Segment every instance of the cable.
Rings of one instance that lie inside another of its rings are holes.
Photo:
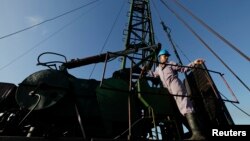
[[[83,140],[86,140],[86,135],[82,122],[81,114],[80,116],[79,110],[76,103],[74,104],[77,117],[77,119],[79,123],[80,128],[83,136]]]
[[[39,103],[41,99],[41,96],[38,94],[33,94],[38,97],[38,99],[36,103],[33,107],[26,115],[19,123],[18,125],[19,127],[22,123],[30,114],[37,106]]]
[[[182,55],[190,62],[192,61],[184,54],[184,53],[173,40],[171,37],[172,44],[173,43],[175,46],[176,47],[180,50]],[[157,8],[154,2],[155,1],[152,1],[153,5],[156,10],[157,14],[157,16],[160,20],[162,24],[163,23],[162,16],[161,18],[160,13]],[[171,32],[171,30],[167,25],[167,27]]]
[[[157,15],[161,22],[162,21],[163,21],[160,15],[160,13],[157,8],[154,2],[154,0],[152,1],[153,5],[153,6],[156,10]]]
[[[190,30],[193,35],[194,33],[194,35],[208,50],[223,64],[237,79],[249,92],[250,90],[250,88],[240,79],[228,65],[215,53],[203,39],[188,25],[179,15],[175,12],[162,0],[161,1],[167,9],[173,13],[177,18],[179,20]]]
[[[119,135],[114,138],[114,140],[118,139],[119,138],[126,133],[129,129],[127,129]],[[143,119],[145,119],[143,117],[137,120],[131,125],[132,127],[137,124],[137,123]]]
[[[101,49],[100,54],[102,53],[105,47],[112,32],[116,23],[117,23],[118,19],[120,16],[120,15],[125,3],[125,1],[124,1],[121,7],[119,12],[118,13],[114,22],[111,27],[111,29],[107,37],[106,38],[104,43]],[[96,65],[95,63],[94,65],[91,72],[89,76],[89,80],[90,79],[95,69]]]
[[[188,62],[192,62],[189,58],[188,56],[187,58],[187,56],[178,45],[174,42],[175,46],[179,49],[181,53],[188,61]]]
[[[83,16],[89,12],[94,8],[96,8],[96,6],[94,7],[91,9],[90,9],[86,12],[82,13],[82,14],[71,21],[63,26],[53,33],[46,38],[42,40],[36,44],[31,48],[15,58],[5,65],[0,68],[0,70],[2,70],[12,64],[17,61],[21,58],[25,56],[27,54],[33,50],[38,47],[45,42],[60,32],[64,29],[78,20]]]
[[[239,107],[235,104],[231,102],[229,102],[233,105],[239,110],[245,114],[250,117],[250,114],[245,111],[241,108]],[[229,99],[225,96],[220,92],[219,91],[220,95],[221,95],[227,100]]]
[[[55,20],[61,17],[76,11],[80,9],[85,7],[86,6],[90,5],[98,1],[98,0],[91,2],[87,4],[83,5],[79,7],[64,13],[49,19],[43,21],[39,23],[23,29],[17,31],[3,36],[1,38],[0,36],[0,40],[14,35],[25,31],[35,27],[43,24],[47,22]]]
[[[173,1],[180,7],[189,14],[197,21],[207,29],[219,38],[224,42],[227,44],[233,49],[237,52],[243,57],[249,61],[250,61],[250,57],[249,57],[241,51],[234,45],[231,43],[217,32],[208,25],[203,21],[192,13],[190,10],[185,7],[179,2],[176,0],[171,0]]]

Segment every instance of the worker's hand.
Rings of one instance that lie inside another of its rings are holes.
[[[147,66],[142,66],[141,70],[141,74],[147,72],[148,70]]]
[[[143,66],[142,65],[141,72],[146,72],[146,68],[147,67]]]
[[[197,59],[194,61],[195,66],[196,65],[201,64],[205,62],[205,60],[201,58]]]

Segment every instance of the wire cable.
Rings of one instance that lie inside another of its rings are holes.
[[[83,16],[95,8],[96,8],[96,6],[94,7],[93,8],[88,10],[89,11],[84,12],[80,15],[68,23],[63,26],[53,33],[51,34],[46,38],[42,40],[36,44],[31,48],[15,58],[5,65],[0,68],[0,70],[2,70],[9,66],[20,59],[21,58],[28,54],[29,53],[33,50],[38,47],[42,44],[46,42],[46,41],[50,39],[54,36],[59,33],[67,27],[72,24],[78,20]]]
[[[235,77],[249,92],[250,90],[250,88],[241,80],[229,66],[215,53],[203,39],[188,25],[178,14],[174,11],[162,0],[161,1],[167,9],[173,13],[177,18],[179,20],[187,27],[185,28],[188,28],[191,32],[209,51],[224,65]]]
[[[161,20],[159,21],[163,21],[160,15],[160,13],[156,6],[157,5],[153,2],[155,1],[152,1],[153,5],[154,9],[155,8],[157,15],[157,17]]]
[[[191,62],[191,61],[184,53],[180,48],[179,46],[178,48],[178,46],[171,37],[172,42],[175,46],[176,47],[180,50],[181,54],[189,61],[187,62]],[[162,24],[163,22],[163,21],[159,11],[156,6],[153,0],[152,2],[157,14],[157,16],[160,20]],[[168,26],[166,27],[171,30]]]
[[[95,0],[95,1],[85,4],[79,7],[64,13],[49,19],[43,21],[37,24],[35,24],[31,26],[17,31],[3,36],[1,38],[0,36],[0,40],[14,35],[25,31],[33,28],[37,26],[41,25],[50,21],[52,21],[64,16],[74,12],[85,7],[94,3],[100,0]]]
[[[35,110],[35,109],[38,105],[41,99],[41,96],[38,94],[33,94],[38,97],[37,101],[30,111],[26,114],[24,118],[19,122],[18,126],[20,126],[23,122],[31,113],[31,112]]]
[[[188,9],[181,4],[181,3],[176,0],[171,0],[175,2],[174,3],[180,7],[189,14],[197,21],[202,25],[208,30],[218,37],[219,38],[233,49],[237,52],[243,57],[249,61],[250,61],[250,57],[249,57],[241,51],[234,45],[230,42],[217,32],[208,25],[203,21],[195,15]]]
[[[116,18],[111,27],[111,29],[108,35],[105,40],[105,41],[101,49],[100,54],[102,53],[106,45],[113,30],[117,22],[119,17],[120,17],[121,12],[123,9],[124,5],[126,1],[124,0],[123,4],[121,6],[120,10],[117,15]],[[90,79],[96,67],[96,64],[94,64],[94,65],[91,72],[89,76],[89,80]]]
[[[187,60],[189,61],[187,62],[192,62],[189,58],[178,45],[173,41],[175,45],[180,51],[180,52],[186,59]]]
[[[233,105],[239,110],[243,113],[250,117],[250,114],[245,111],[241,108],[236,105],[235,103],[231,102],[229,102]],[[220,92],[219,92],[221,96],[223,96],[227,101],[228,99],[228,98]]]
[[[128,131],[130,129],[127,129],[119,135],[114,138],[114,140],[118,139]],[[146,118],[143,117],[138,119],[131,125],[132,127],[142,120]]]

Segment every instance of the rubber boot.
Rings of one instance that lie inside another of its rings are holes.
[[[189,113],[185,115],[187,119],[189,125],[192,133],[192,136],[188,139],[186,140],[205,140],[205,138],[202,134],[201,130],[199,126],[198,121],[194,114],[195,113]]]

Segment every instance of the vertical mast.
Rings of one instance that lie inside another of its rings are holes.
[[[125,30],[126,32],[125,49],[129,49],[133,48],[137,49],[143,47],[154,45],[155,45],[154,32],[153,33],[152,19],[151,15],[150,8],[149,0],[131,0],[130,3],[131,4],[129,14],[129,20],[127,29]],[[139,52],[133,54],[134,57],[141,58],[142,60],[146,58],[149,60],[151,59],[152,60],[156,59],[154,54],[156,53],[150,49],[146,50],[143,50]],[[124,57],[122,64],[122,68],[126,68],[126,57]]]

